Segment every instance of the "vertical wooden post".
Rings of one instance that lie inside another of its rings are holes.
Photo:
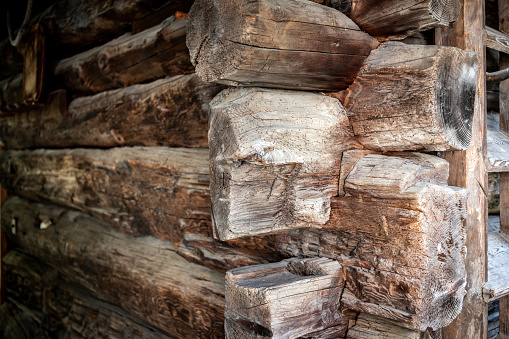
[[[473,124],[472,141],[468,150],[459,152],[445,152],[445,157],[450,163],[450,171],[449,184],[469,189],[468,208],[468,216],[466,221],[467,239],[467,255],[466,259],[467,279],[467,294],[464,301],[462,312],[450,325],[443,329],[443,339],[487,338],[487,306],[482,297],[482,287],[487,278],[487,202],[486,198],[487,176],[484,162],[486,151],[486,103],[485,65],[484,0],[463,0],[462,15],[451,27],[436,29],[436,44],[454,46],[477,53],[479,62],[477,85]]]
[[[507,237],[509,237],[509,172],[500,173],[500,232]],[[500,122],[500,131],[509,136],[509,79],[500,83],[500,96],[499,100]],[[509,295],[499,299],[499,335],[501,339],[509,339]],[[506,0],[499,0],[498,3],[499,30],[504,33],[509,33],[509,2]],[[509,67],[509,55],[500,52],[500,70]]]

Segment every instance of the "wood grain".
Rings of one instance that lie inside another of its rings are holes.
[[[346,14],[363,30],[370,34],[378,37],[382,40],[388,39],[392,40],[396,39],[400,39],[420,31],[424,31],[435,27],[446,26],[457,20],[461,12],[461,0],[455,0],[450,1],[430,0],[384,0],[380,1],[376,0],[341,0],[337,1],[341,6],[341,10]]]
[[[207,147],[207,113],[209,101],[224,87],[218,85],[205,83],[194,74],[190,75],[181,75],[140,85],[104,92],[91,96],[77,98],[70,102],[67,115],[62,116],[62,110],[58,107],[42,110],[28,111],[9,117],[0,117],[0,140],[6,148],[16,149],[49,147],[58,148],[82,146],[107,147],[126,145],[201,147]]]
[[[465,263],[467,274],[467,293],[463,306],[462,313],[454,320],[452,324],[443,330],[443,339],[456,339],[474,337],[481,339],[487,338],[487,306],[482,297],[482,287],[487,278],[487,263],[486,259],[487,241],[487,175],[484,161],[479,161],[486,158],[486,91],[485,74],[486,64],[484,38],[485,19],[484,0],[463,0],[461,17],[449,28],[441,28],[436,30],[435,42],[439,45],[453,46],[477,53],[478,59],[478,70],[476,86],[476,97],[474,107],[474,117],[472,123],[472,141],[467,151],[461,152],[447,152],[443,155],[450,164],[449,184],[468,189],[468,216],[466,222],[467,241],[466,245],[468,250]]]
[[[509,172],[509,138],[504,133],[497,131],[491,130],[487,130],[487,155],[486,170],[489,172]]]
[[[349,19],[339,11],[309,1],[291,0],[258,0],[254,1],[240,0],[219,1],[215,0],[200,0],[195,2],[188,16],[187,42],[192,62],[196,67],[197,74],[205,80],[235,86],[240,85],[290,89],[330,91],[344,89],[353,81],[363,62],[371,50],[377,46],[377,41],[362,31]]]
[[[353,84],[339,96],[346,110],[358,141],[367,148],[382,151],[426,150],[430,151],[451,150],[465,150],[470,144],[474,104],[477,67],[477,60],[475,54],[448,47],[413,45],[391,42],[383,45],[371,53]]]
[[[54,70],[54,74],[69,91],[81,93],[95,93],[113,88],[124,87],[161,78],[190,72],[194,70],[189,58],[189,53],[185,44],[186,28],[186,20],[177,20],[173,17],[169,17],[159,25],[134,35],[128,33],[101,46],[89,50],[58,62]]]
[[[225,240],[261,234],[268,234],[299,227],[320,227],[328,221],[330,213],[330,199],[338,194],[338,183],[342,152],[356,146],[346,113],[337,99],[312,93],[254,88],[231,88],[222,92],[211,102],[209,139],[211,171],[211,195],[215,235],[218,239]]]
[[[224,338],[224,274],[189,262],[175,253],[175,246],[172,242],[159,240],[151,237],[135,238],[129,235],[111,230],[103,224],[79,212],[74,212],[12,198],[6,202],[2,211],[2,226],[8,237],[28,254],[54,267],[60,274],[94,292],[100,297],[145,320],[151,325],[164,331],[171,336],[181,338]],[[39,227],[46,217],[49,221],[46,228],[34,227],[34,223]]]
[[[118,307],[98,298],[95,294],[73,282],[69,283],[59,276],[57,270],[16,250],[11,252],[4,259],[7,275],[6,279],[9,287],[8,293],[9,303],[17,305],[30,318],[38,325],[39,330],[44,333],[39,337],[61,337],[63,333],[70,338],[114,338],[137,339],[170,339],[171,337],[158,330],[140,318],[132,315]],[[5,332],[9,333],[7,322],[0,322],[0,333]],[[5,334],[4,339],[22,339],[18,337],[12,337]]]
[[[488,233],[488,280],[484,285],[483,289],[484,299],[486,302],[504,297],[505,296],[509,295],[509,285],[507,277],[507,271],[506,267],[509,259],[509,241],[502,234],[496,233]]]

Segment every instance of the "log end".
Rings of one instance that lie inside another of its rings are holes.
[[[460,0],[433,0],[429,2],[429,11],[434,19],[436,20],[438,25],[447,26],[458,19],[461,13],[462,5]]]

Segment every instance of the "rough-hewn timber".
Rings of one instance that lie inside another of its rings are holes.
[[[219,85],[205,83],[193,74],[179,76],[158,80],[148,84],[131,86],[126,88],[109,91],[86,97],[77,98],[70,103],[67,116],[62,116],[60,109],[42,112],[38,111],[29,111],[9,117],[0,118],[0,141],[8,148],[12,149],[44,147],[53,148],[80,146],[111,147],[123,145],[137,145],[154,146],[159,145],[183,147],[207,147],[207,111],[209,102],[223,87]]]
[[[363,62],[371,50],[377,46],[377,41],[362,31],[349,19],[339,11],[309,1],[289,0],[258,0],[254,1],[240,0],[197,0],[191,10],[188,19],[187,41],[192,61],[196,68],[197,74],[205,80],[218,82],[230,85],[243,85],[291,89],[332,91],[346,88],[353,81]]]
[[[141,319],[130,314],[116,306],[98,298],[90,291],[72,282],[70,283],[63,280],[55,269],[18,251],[12,251],[3,259],[6,270],[6,281],[8,288],[7,292],[9,303],[18,305],[21,311],[25,310],[25,315],[37,324],[37,328],[44,334],[29,337],[7,335],[1,338],[9,339],[59,338],[63,335],[72,338],[86,338],[163,339],[171,338]],[[7,323],[0,321],[0,334],[3,326],[7,327]],[[25,327],[26,321],[21,325]]]
[[[297,338],[334,326],[349,326],[337,313],[340,306],[341,294],[344,283],[341,266],[337,261],[325,258],[298,259],[292,258],[278,263],[245,267],[240,268],[229,271],[226,276],[226,333],[228,339],[249,338],[257,338],[256,334],[271,338]]]
[[[128,33],[103,45],[61,61],[57,65],[54,71],[55,76],[71,91],[85,93],[98,92],[114,88],[123,87],[168,76],[192,72],[194,68],[191,64],[188,51],[185,43],[186,29],[186,20],[175,20],[175,16],[163,21],[160,25],[134,35]]]
[[[450,0],[446,1],[440,0],[333,0],[332,4],[346,14],[350,18],[363,30],[370,34],[378,37],[382,39],[400,39],[419,31],[422,31],[441,26],[447,26],[458,19],[461,12],[461,0]]]
[[[207,149],[174,149],[159,147],[139,147],[135,148],[119,148],[108,150],[84,149],[60,150],[6,151],[0,153],[0,163],[3,188],[30,199],[48,201],[87,212],[102,220],[112,227],[137,236],[150,235],[175,242],[179,241],[181,233],[189,232],[203,223],[209,225],[210,215],[208,153]]]
[[[135,238],[127,234],[116,232],[80,212],[70,212],[11,198],[4,205],[2,212],[2,226],[10,240],[22,248],[24,252],[52,266],[65,277],[80,284],[95,293],[100,297],[145,320],[150,324],[177,338],[224,338],[223,320],[224,316],[224,274],[189,262],[175,253],[175,245],[171,242],[159,240],[151,237]]]
[[[425,150],[429,151],[460,150],[466,149],[470,145],[476,83],[477,61],[475,54],[450,47],[408,45],[400,43],[390,42],[373,51],[353,84],[340,95],[358,141],[370,149],[386,151]]]
[[[450,164],[450,171],[449,184],[468,189],[468,214],[466,222],[467,246],[468,250],[465,262],[467,275],[466,296],[462,312],[443,332],[444,339],[459,339],[471,337],[482,339],[487,338],[487,325],[488,307],[482,297],[482,287],[487,277],[486,247],[487,243],[487,226],[488,222],[486,194],[487,190],[487,175],[485,167],[486,151],[486,86],[485,77],[486,63],[485,32],[485,13],[484,0],[462,0],[462,13],[457,21],[448,28],[440,28],[435,30],[435,40],[438,45],[454,46],[477,54],[479,65],[476,78],[476,97],[474,107],[474,116],[472,122],[472,139],[469,149],[463,152],[445,152],[444,157]]]
[[[211,194],[215,236],[222,240],[269,233],[301,227],[320,227],[328,221],[330,213],[330,199],[338,194],[338,182],[342,151],[356,147],[348,119],[339,101],[326,96],[312,93],[254,88],[231,88],[220,93],[211,103],[209,136],[211,171]]]

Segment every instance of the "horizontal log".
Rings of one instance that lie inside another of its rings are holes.
[[[438,0],[341,0],[337,1],[333,0],[332,4],[343,12],[359,26],[363,30],[372,35],[385,39],[401,39],[416,32],[428,30],[432,28],[443,26],[448,26],[459,18],[462,7],[461,1],[457,0],[442,1]]]
[[[354,79],[367,55],[379,43],[373,38],[363,32],[349,19],[339,11],[309,1],[287,0],[258,0],[254,1],[240,0],[197,0],[191,10],[188,17],[187,42],[192,62],[196,67],[197,74],[205,80],[231,85],[240,85],[292,89],[333,91],[346,88]]]
[[[464,243],[464,227],[462,223],[466,214],[466,190],[446,186],[448,171],[446,162],[436,157],[417,153],[404,153],[390,156],[375,154],[364,155],[364,151],[350,151],[343,155],[344,196],[331,200],[331,220],[321,229],[303,229],[276,236],[276,241],[279,251],[289,256],[311,257],[319,256],[337,259],[343,266],[346,287],[343,296],[344,306],[357,311],[395,320],[402,326],[423,331],[429,327],[437,329],[450,323],[460,311],[465,290]]]
[[[224,274],[216,272],[204,267],[189,262],[175,253],[175,247],[173,243],[156,239],[151,237],[137,238],[114,231],[80,212],[56,211],[51,216],[50,222],[45,229],[33,226],[41,224],[39,220],[48,216],[48,207],[12,198],[4,204],[2,212],[2,227],[9,239],[30,255],[54,267],[62,276],[83,286],[109,302],[145,320],[151,325],[164,331],[171,336],[179,338],[224,338]]]
[[[209,102],[223,87],[203,82],[195,75],[181,75],[170,78],[158,80],[148,84],[130,86],[126,88],[109,91],[86,97],[77,98],[69,104],[68,115],[63,116],[59,108],[45,112],[31,111],[9,117],[0,118],[0,141],[8,148],[14,149],[27,148],[56,148],[82,146],[107,147],[126,145],[201,147],[207,147],[207,112]]]
[[[113,338],[144,339],[171,338],[144,321],[109,303],[96,297],[93,293],[73,283],[69,283],[60,278],[55,269],[18,251],[11,251],[4,257],[3,262],[6,268],[4,281],[9,302],[31,310],[26,314],[38,325],[37,327],[48,337],[56,337],[56,333],[63,333],[72,338]],[[6,339],[21,339],[21,337],[11,337],[7,336]],[[26,339],[30,339],[43,336],[26,337]]]
[[[134,35],[128,33],[103,45],[84,52],[58,62],[54,70],[54,74],[70,91],[83,93],[98,92],[109,89],[127,86],[169,76],[192,72],[194,68],[191,64],[188,51],[185,43],[186,29],[186,20],[176,20],[175,17],[170,17],[157,26]]]
[[[358,141],[369,149],[385,151],[424,150],[428,151],[465,150],[470,144],[476,84],[477,60],[475,54],[451,47],[406,45],[401,43],[387,43],[371,53],[354,83],[345,91],[340,94],[340,98],[346,110]]]
[[[341,293],[344,283],[340,264],[336,261],[324,258],[302,259],[293,258],[278,263],[245,267],[240,268],[229,271],[226,276],[226,337],[231,339],[244,338],[257,338],[257,334],[271,338],[297,338],[305,336],[310,333],[341,324],[346,327],[349,323],[336,315],[340,305]]]
[[[277,235],[233,240],[221,245],[237,247],[239,253],[257,253],[272,261],[282,257],[311,257],[318,256],[336,259],[345,267],[347,306],[355,310],[378,315],[398,321],[403,326],[421,330],[444,325],[454,317],[464,295],[463,230],[461,222],[464,217],[466,191],[446,186],[447,162],[426,154],[409,154],[389,157],[371,153],[369,158],[351,156],[352,172],[344,172],[340,179],[346,178],[342,189],[345,195],[331,200],[331,219],[320,229],[303,229]],[[31,198],[53,200],[62,204],[75,204],[78,196],[88,203],[79,203],[94,214],[123,197],[130,196],[129,190],[141,190],[136,196],[137,209],[127,204],[117,208],[119,219],[106,215],[104,219],[106,223],[126,222],[121,227],[131,227],[129,223],[144,225],[154,233],[164,227],[180,245],[191,246],[191,250],[181,252],[199,262],[201,256],[209,256],[208,265],[218,260],[222,265],[235,258],[235,252],[221,262],[221,246],[213,247],[208,234],[211,226],[208,207],[187,206],[187,211],[199,211],[201,219],[189,224],[184,216],[180,219],[158,219],[147,213],[144,219],[135,217],[145,208],[145,202],[151,206],[160,206],[160,211],[173,211],[175,204],[185,205],[188,196],[179,185],[180,200],[161,196],[161,190],[168,182],[177,180],[177,174],[169,175],[165,168],[157,167],[164,184],[154,174],[154,167],[143,167],[149,160],[120,161],[114,155],[116,151],[89,151],[99,158],[107,158],[111,163],[87,160],[77,164],[91,163],[97,165],[96,175],[85,174],[66,176],[58,173],[58,168],[72,168],[72,157],[61,151],[3,152],[1,178],[12,183],[17,182],[17,192]],[[179,178],[179,183],[186,181],[204,201],[208,199],[208,174],[198,175],[189,174]],[[198,173],[208,170],[208,157],[205,150],[186,150],[201,153],[192,163],[188,157],[184,173]],[[175,156],[175,150],[156,150],[159,156],[178,164],[180,157]],[[377,178],[363,175],[367,168],[377,167]],[[140,147],[138,152],[155,161],[159,158]],[[72,185],[84,184],[87,190],[77,189],[73,195]],[[100,178],[105,176],[101,171],[110,173],[106,185]],[[36,162],[38,152],[48,155]],[[113,193],[117,198],[103,194],[105,189]],[[81,170],[89,174],[87,166],[81,165]],[[22,154],[26,154],[31,161],[23,160]],[[49,163],[51,170],[43,167],[43,163]],[[125,168],[130,168],[132,174],[126,175]],[[158,193],[156,199],[148,195]],[[121,199],[126,203],[132,199]]]
[[[5,151],[0,153],[2,184],[7,190],[33,200],[46,201],[84,211],[102,220],[112,227],[137,236],[151,235],[174,242],[179,241],[181,232],[189,232],[203,224],[209,225],[210,217],[208,153],[206,149],[172,149],[160,147],[120,148],[108,150],[83,149],[63,150]]]
[[[356,320],[354,326],[350,328],[345,339],[367,339],[371,338],[403,339],[434,339],[441,338],[441,330],[435,332],[431,331],[421,332],[401,327],[396,324],[393,324],[382,318],[367,314],[360,314]]]
[[[342,151],[355,147],[352,131],[345,112],[338,100],[318,94],[257,88],[231,88],[220,93],[210,104],[210,127],[209,136],[211,169],[212,173],[211,190],[215,237],[224,240],[269,233],[301,227],[320,227],[328,221],[330,213],[330,199],[338,194],[338,182]]]
[[[51,337],[41,328],[41,324],[38,320],[42,317],[40,314],[20,305],[8,301],[3,303],[0,309],[0,337],[4,339],[27,339]],[[51,333],[54,337],[57,335],[52,333]]]

